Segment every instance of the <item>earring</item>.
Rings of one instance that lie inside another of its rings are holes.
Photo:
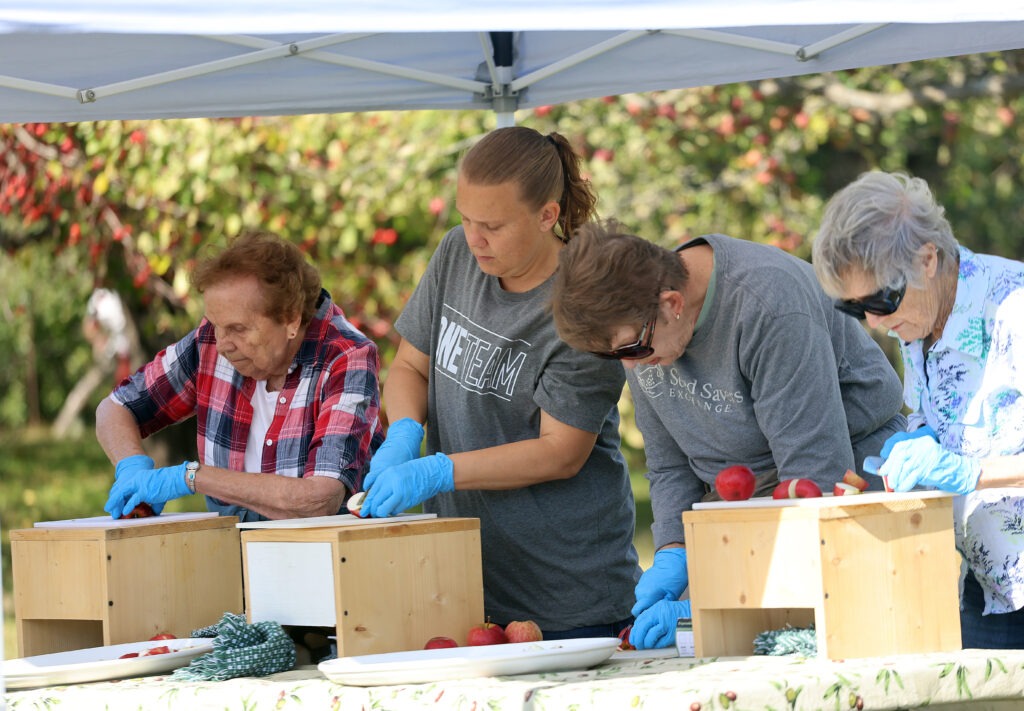
[[[679,320],[681,315],[680,313],[676,313],[675,316],[675,320]]]
[[[291,332],[288,337],[289,339],[293,339],[296,337],[297,333],[298,332]]]

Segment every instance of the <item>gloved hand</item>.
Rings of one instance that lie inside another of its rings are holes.
[[[670,646],[674,643],[678,618],[691,618],[690,600],[678,601],[661,600],[639,615],[633,623],[629,641],[637,650],[661,648]]]
[[[360,511],[361,516],[378,518],[392,516],[416,505],[440,493],[454,491],[453,461],[442,453],[437,453],[431,456],[424,457],[405,463],[390,467],[381,471],[367,494]]]
[[[382,471],[390,467],[406,463],[419,457],[422,442],[424,435],[424,429],[422,425],[411,418],[403,418],[389,425],[385,440],[375,453],[371,459],[369,470],[364,480],[363,485],[364,490],[368,490],[375,481]]]
[[[919,485],[931,486],[949,492],[963,495],[975,491],[981,471],[981,466],[978,460],[960,455],[945,449],[934,439],[924,437],[896,444],[878,473],[888,477],[889,484],[896,492],[906,492]]]
[[[913,431],[907,432],[899,432],[892,435],[885,441],[880,453],[881,458],[886,459],[891,453],[894,446],[899,442],[911,440],[927,436],[937,441],[938,437],[934,430],[929,426],[925,425]]]
[[[139,504],[143,502],[149,503],[155,512],[159,513],[167,501],[192,494],[185,481],[187,461],[179,465],[155,469],[146,469],[136,466],[126,466],[117,477],[104,508],[114,519],[128,514]]]
[[[127,456],[116,463],[115,470],[115,481],[123,475],[131,471],[144,470],[151,470],[155,468],[154,460],[148,456],[143,454]]]
[[[666,548],[656,552],[651,567],[643,573],[635,588],[636,602],[632,609],[631,613],[635,618],[661,600],[677,601],[688,585],[687,557],[685,548]]]

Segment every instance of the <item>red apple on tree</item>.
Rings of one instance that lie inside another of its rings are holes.
[[[772,495],[773,499],[813,498],[822,496],[822,492],[816,483],[809,479],[803,478],[796,478],[780,482],[773,491]]]
[[[715,489],[722,499],[732,501],[746,500],[752,497],[755,490],[755,475],[749,467],[742,465],[734,465],[722,469],[717,475],[714,482]]]
[[[508,642],[513,643],[534,642],[543,640],[542,632],[537,624],[531,620],[524,621],[512,621],[507,624],[504,631]]]
[[[467,636],[467,646],[480,646],[507,643],[508,640],[502,627],[499,625],[490,622],[489,619],[485,622],[471,627]]]
[[[455,640],[449,637],[443,636],[435,636],[428,640],[424,647],[424,649],[454,648],[459,646]]]

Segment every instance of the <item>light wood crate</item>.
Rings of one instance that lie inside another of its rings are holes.
[[[216,517],[163,523],[159,518],[122,527],[116,525],[79,528],[32,528],[11,531],[12,572],[15,616],[20,656],[27,656],[145,640],[162,631],[186,638],[192,630],[218,622],[225,612],[243,612],[240,540],[236,517]]]
[[[685,529],[696,656],[752,656],[754,640],[760,632],[783,628],[788,623],[798,628],[815,624],[818,657],[833,659],[957,650],[961,648],[958,589],[959,563],[952,526],[952,496],[940,492],[882,493],[775,502],[771,500],[699,504],[682,516]]]
[[[247,616],[250,622],[273,620],[283,625],[336,628],[338,657],[421,649],[431,636],[448,636],[463,644],[470,627],[484,620],[479,520],[474,518],[435,518],[410,521],[312,528],[257,528],[241,532]]]

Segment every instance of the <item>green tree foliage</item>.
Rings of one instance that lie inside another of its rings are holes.
[[[457,159],[475,139],[494,126],[488,112],[406,112],[255,119],[0,125],[0,359],[12,365],[0,371],[0,426],[21,426],[34,416],[49,421],[91,357],[77,327],[93,286],[112,286],[128,301],[150,354],[178,337],[201,317],[201,303],[190,292],[186,275],[195,258],[247,228],[273,229],[302,245],[322,270],[325,284],[352,319],[381,344],[386,365],[398,340],[392,326],[441,235],[459,218],[453,207]],[[667,246],[701,233],[720,232],[775,245],[806,258],[823,204],[833,192],[867,169],[905,170],[930,180],[961,240],[973,248],[1019,258],[1023,202],[1017,196],[1022,167],[1022,53],[999,53],[726,86],[611,97],[519,112],[520,124],[565,134],[586,158],[586,168],[600,195],[600,215],[618,218],[638,233]]]

